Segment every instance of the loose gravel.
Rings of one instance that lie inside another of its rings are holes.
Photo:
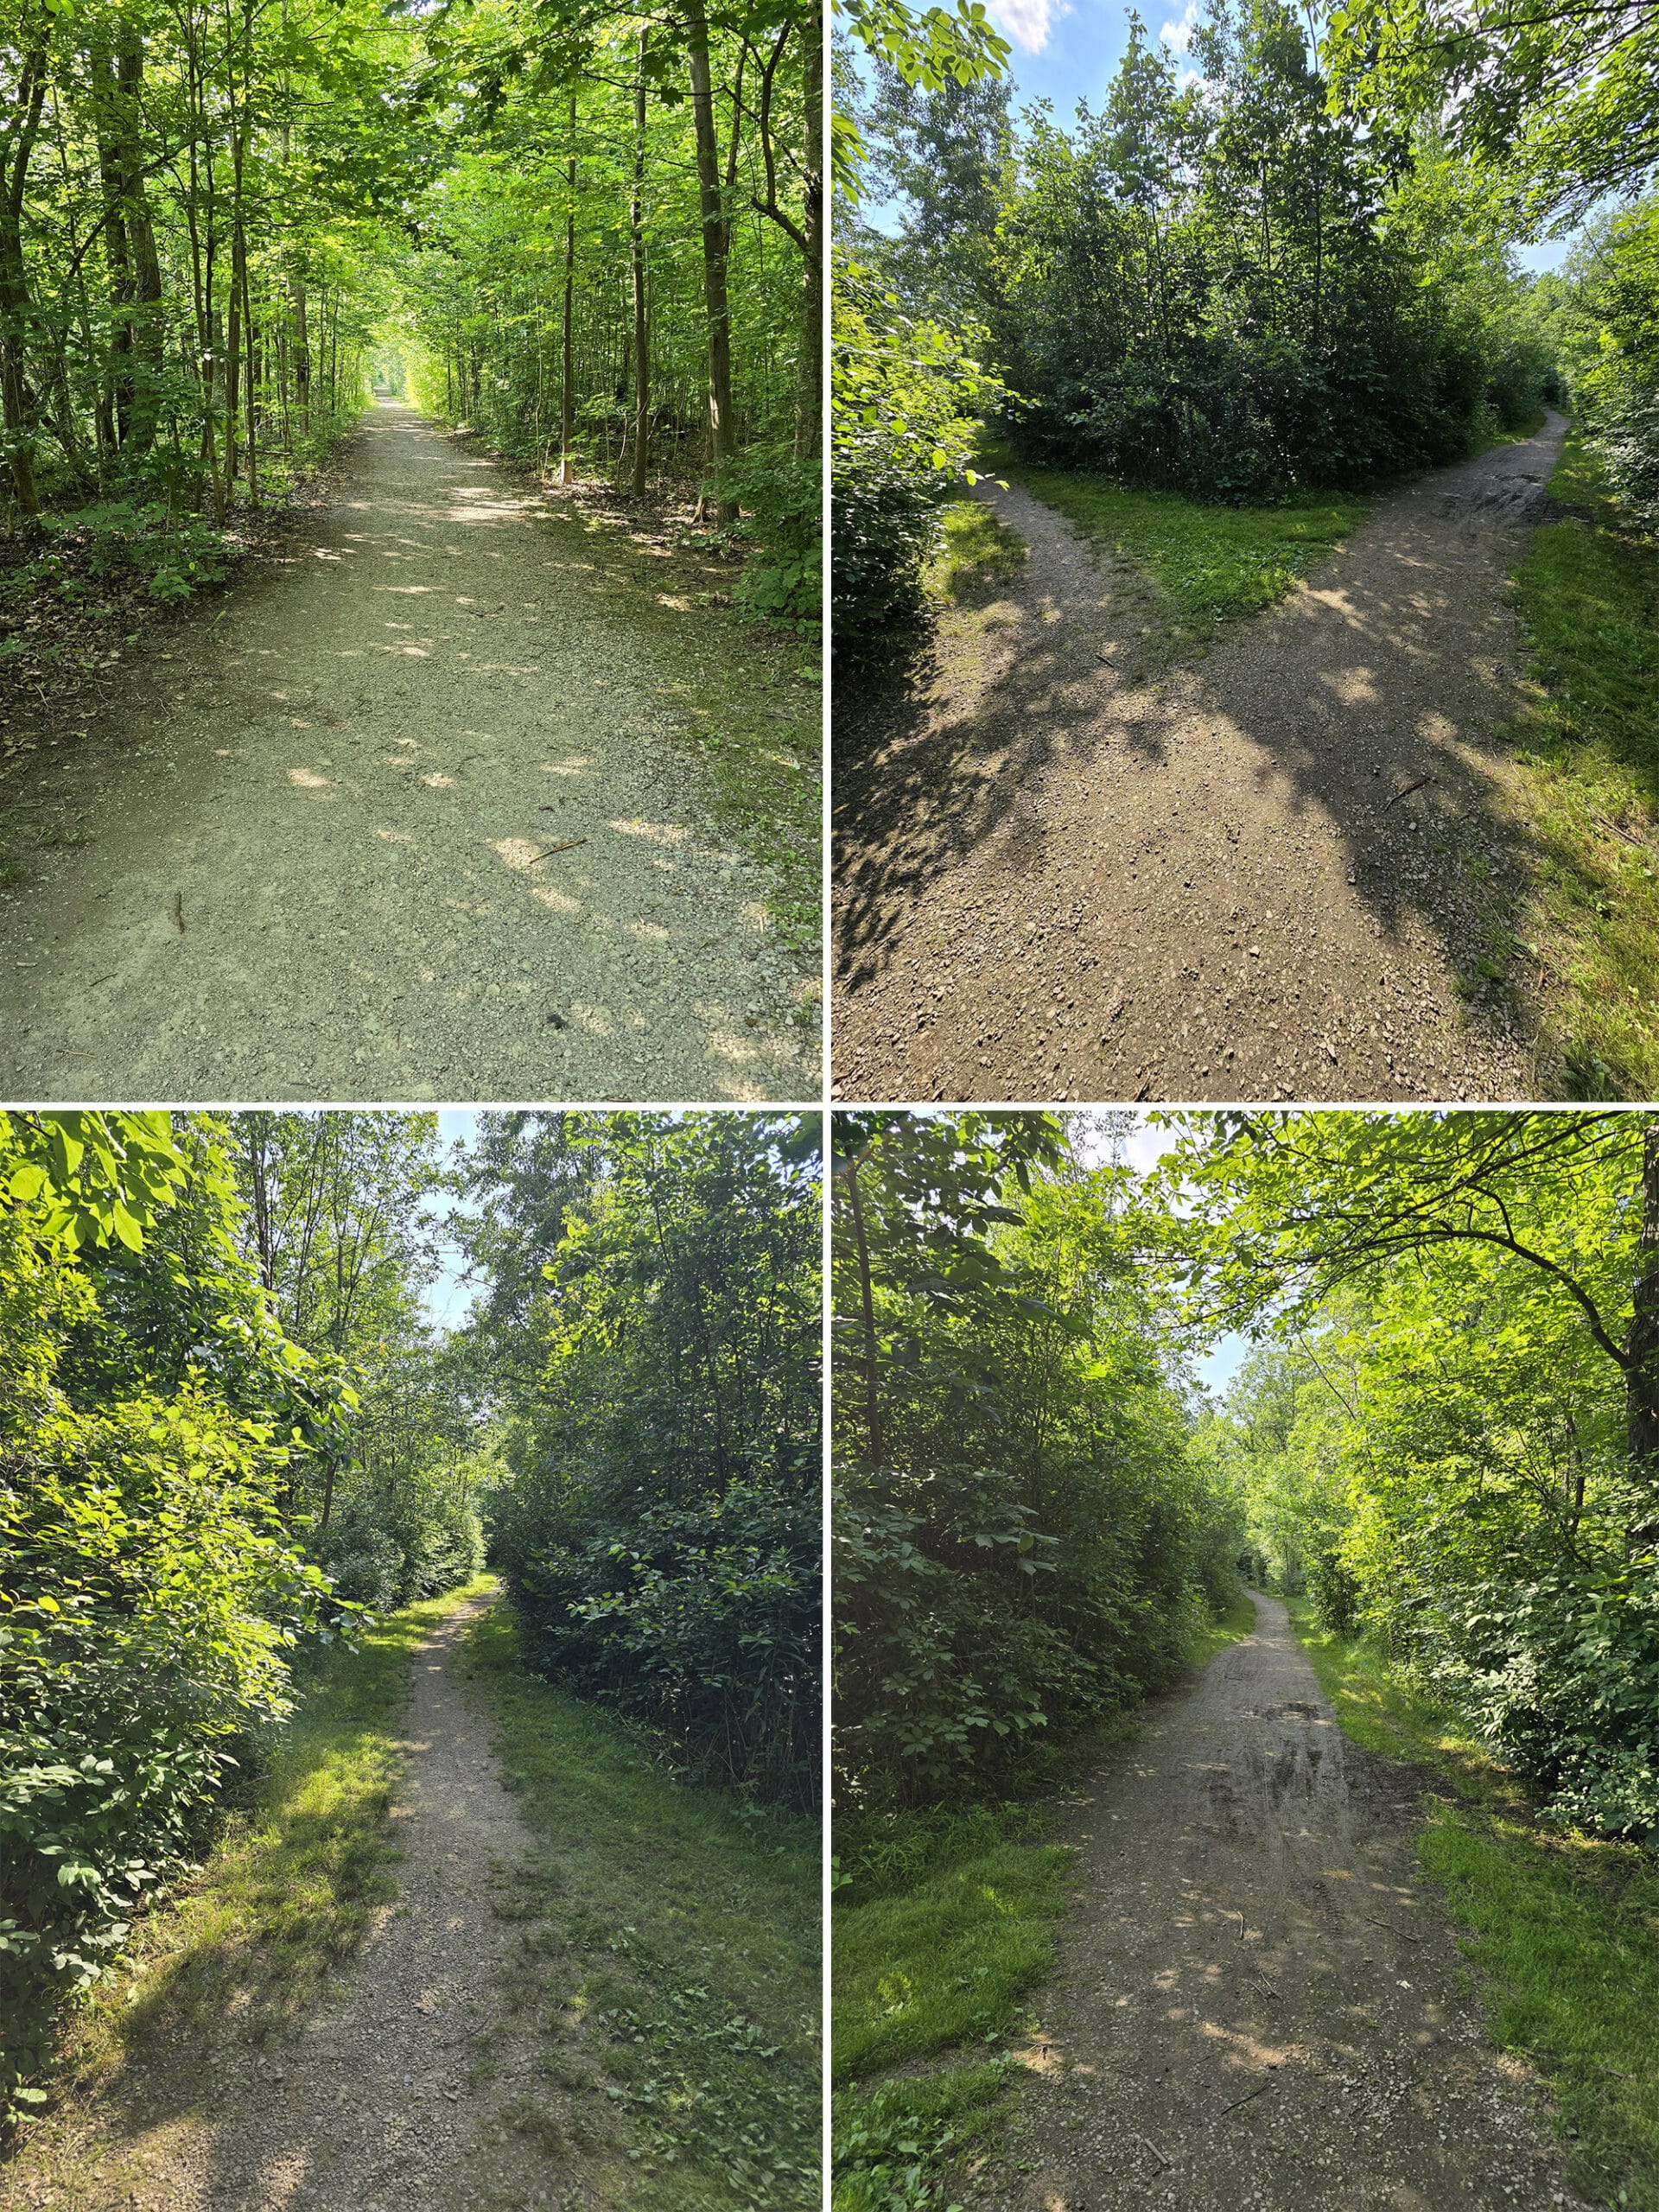
[[[1392,496],[1274,610],[1172,668],[1145,581],[1021,489],[981,488],[1032,551],[1020,578],[989,606],[949,610],[902,700],[861,700],[842,714],[835,747],[836,982],[833,1009],[835,1095],[849,1099],[1494,1099],[1536,1096],[1533,1021],[1503,979],[1531,855],[1506,799],[1499,732],[1513,705],[1519,645],[1505,585],[1526,530],[1540,518],[1565,423],[1555,415],[1538,435],[1433,474]]]
[[[32,1099],[757,1099],[817,1096],[816,1041],[798,1017],[807,965],[779,944],[760,870],[711,832],[680,728],[675,672],[629,614],[653,579],[628,582],[595,556],[570,504],[513,490],[501,470],[391,402],[370,414],[333,500],[283,567],[235,586],[219,613],[134,648],[124,694],[102,725],[7,787],[59,825],[0,899],[0,1095]]]
[[[1486,2040],[1453,1934],[1414,1867],[1421,1777],[1346,1743],[1279,1602],[1257,1595],[1255,1630],[1214,1659],[1193,1688],[1159,1700],[1136,1743],[1080,1796],[1069,1817],[1080,1886],[1054,1986],[1039,2000],[1043,2027],[1023,2054],[1033,2074],[1009,2155],[965,2199],[979,2212],[1098,2212],[1179,2207],[1182,2212],[1538,2212],[1583,2204],[1566,2182],[1527,2073]]]

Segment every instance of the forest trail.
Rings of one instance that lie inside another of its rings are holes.
[[[817,1094],[811,1041],[786,1020],[805,969],[776,943],[758,870],[714,841],[699,818],[694,769],[674,748],[677,690],[630,619],[630,602],[649,590],[594,555],[575,509],[512,490],[503,472],[397,404],[382,401],[365,419],[331,505],[272,575],[238,583],[216,620],[174,626],[136,650],[125,694],[94,733],[35,770],[28,803],[57,825],[22,880],[0,894],[0,1094],[26,1098],[755,1100]]]
[[[1512,704],[1519,645],[1505,585],[1525,530],[1540,517],[1566,423],[1554,414],[1540,434],[1440,472],[1379,501],[1368,519],[1278,606],[1171,672],[1146,645],[1153,613],[1145,581],[1023,490],[980,487],[1032,549],[1022,575],[989,606],[949,610],[909,692],[871,731],[845,732],[836,741],[835,1096],[852,1098],[1507,1099],[1536,1093],[1528,1014],[1482,972],[1504,969],[1530,861],[1505,799],[1506,760],[1494,740]]]
[[[1043,2027],[1024,2055],[1037,2072],[1018,2120],[1012,2152],[1031,2164],[1027,2178],[983,2184],[969,2202],[1009,2212],[1094,2212],[1163,2205],[1195,2212],[1499,2212],[1581,2204],[1566,2182],[1522,2069],[1486,2042],[1451,1929],[1414,1871],[1420,1777],[1344,1740],[1279,1602],[1255,1593],[1255,1630],[1215,1658],[1192,1688],[1156,1701],[1136,1742],[1077,1799],[1069,1821],[1082,1897],[1063,1936],[1057,1986],[1038,1999]]]
[[[481,1606],[474,1603],[450,1614],[416,1655],[403,1775],[392,1806],[397,1897],[378,1909],[360,1953],[290,2040],[255,2044],[226,2034],[207,2072],[180,2080],[162,2051],[153,2076],[139,2058],[92,2105],[68,2161],[29,2149],[0,2175],[0,2206],[15,2212],[460,2212],[460,2208],[527,2208],[587,2202],[568,2149],[556,2172],[503,2114],[532,2077],[528,2036],[504,2018],[503,1985],[520,1942],[507,1893],[531,1845],[515,1800],[500,1783],[479,1713],[450,1672],[452,1649]]]

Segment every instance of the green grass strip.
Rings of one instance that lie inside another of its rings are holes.
[[[1551,1092],[1566,1096],[1646,1098],[1659,1090],[1659,550],[1615,504],[1596,459],[1570,435],[1549,489],[1573,514],[1535,531],[1514,578],[1515,601],[1529,650],[1519,756],[1528,826],[1540,851],[1529,911],[1519,943],[1552,979],[1546,1034]]]
[[[1462,1734],[1452,1718],[1411,1692],[1370,1644],[1314,1627],[1306,1604],[1291,1600],[1292,1619],[1344,1732],[1368,1750],[1434,1766],[1454,1785],[1446,1798],[1430,1795],[1418,1853],[1426,1874],[1442,1891],[1480,1977],[1489,2031],[1498,2045],[1528,2059],[1548,2088],[1575,2186],[1629,2212],[1659,2212],[1659,1859],[1630,1845],[1547,1831],[1536,1823],[1511,1777]]]
[[[820,1862],[817,1825],[676,1782],[620,1725],[530,1674],[520,1662],[513,1619],[504,1606],[480,1617],[464,1638],[460,1661],[487,1699],[505,1777],[518,1793],[536,1844],[522,1883],[525,1916],[541,1916],[547,1934],[526,1946],[550,2040],[579,2031],[608,2075],[606,2094],[631,2126],[637,2165],[623,2202],[642,2212],[810,2212],[821,2203],[819,2014]]]
[[[1294,495],[1272,505],[1204,505],[1174,493],[1127,490],[1103,478],[1028,466],[997,446],[983,458],[985,470],[1017,483],[1144,572],[1156,588],[1160,614],[1179,636],[1203,642],[1227,623],[1256,613],[1278,601],[1363,518],[1370,503],[1362,498],[1322,492]]]

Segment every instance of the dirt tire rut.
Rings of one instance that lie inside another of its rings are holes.
[[[836,1095],[846,1098],[1503,1099],[1536,1095],[1533,1025],[1502,981],[1531,858],[1515,822],[1498,731],[1513,707],[1519,642],[1505,585],[1528,527],[1540,517],[1565,424],[1556,415],[1540,435],[1431,475],[1379,501],[1368,519],[1280,605],[1173,671],[1160,666],[1154,606],[1144,580],[1021,489],[981,489],[1032,550],[1021,577],[989,606],[947,611],[906,692],[843,708],[836,741]]]

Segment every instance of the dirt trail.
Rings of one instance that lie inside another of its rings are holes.
[[[0,2204],[11,2212],[457,2212],[457,2208],[551,2207],[588,2202],[569,2158],[558,2171],[512,2127],[504,2112],[532,2082],[533,2054],[527,2031],[504,2014],[503,1986],[520,1936],[509,1904],[514,1873],[530,1843],[514,1800],[500,1783],[479,1720],[448,1669],[451,1649],[479,1606],[450,1615],[416,1656],[404,1773],[393,1809],[398,1896],[381,1910],[357,1960],[290,2040],[253,2047],[227,2032],[206,2076],[183,2084],[185,2106],[167,2073],[149,2082],[142,2061],[130,2067],[87,2116],[104,2140],[74,2139],[68,2165],[29,2146],[0,2180]]]
[[[1057,1986],[1040,2000],[1044,2031],[1027,2054],[1039,2075],[1023,2106],[1011,2160],[969,2202],[1009,2212],[1109,2212],[1109,2208],[1178,2207],[1187,2212],[1489,2212],[1576,2205],[1522,2070],[1484,2037],[1452,1931],[1414,1869],[1418,1789],[1410,1770],[1363,1755],[1343,1738],[1279,1602],[1257,1596],[1255,1630],[1214,1660],[1193,1688],[1159,1700],[1134,1748],[1080,1799],[1072,1817],[1083,1898],[1065,1935]]]
[[[1526,528],[1538,518],[1565,424],[1557,415],[1538,435],[1437,474],[1380,501],[1366,522],[1274,611],[1230,632],[1203,658],[1166,673],[1146,641],[1154,613],[1145,582],[1020,489],[985,493],[1033,549],[1021,578],[989,607],[950,610],[902,702],[860,709],[836,741],[837,973],[833,1021],[836,1096],[850,1098],[1485,1098],[1534,1096],[1537,1081],[1525,1018],[1480,966],[1505,960],[1528,862],[1504,803],[1505,762],[1494,737],[1512,702],[1518,642],[1503,586]]]
[[[675,747],[674,667],[657,664],[622,591],[568,507],[511,490],[502,472],[394,404],[370,414],[333,503],[275,575],[238,585],[217,622],[187,625],[137,650],[124,702],[96,734],[55,756],[34,803],[73,817],[0,900],[0,1095],[35,1099],[796,1098],[817,1094],[811,1042],[786,1018],[805,971],[775,940],[757,869],[714,842],[700,820],[694,771]]]

